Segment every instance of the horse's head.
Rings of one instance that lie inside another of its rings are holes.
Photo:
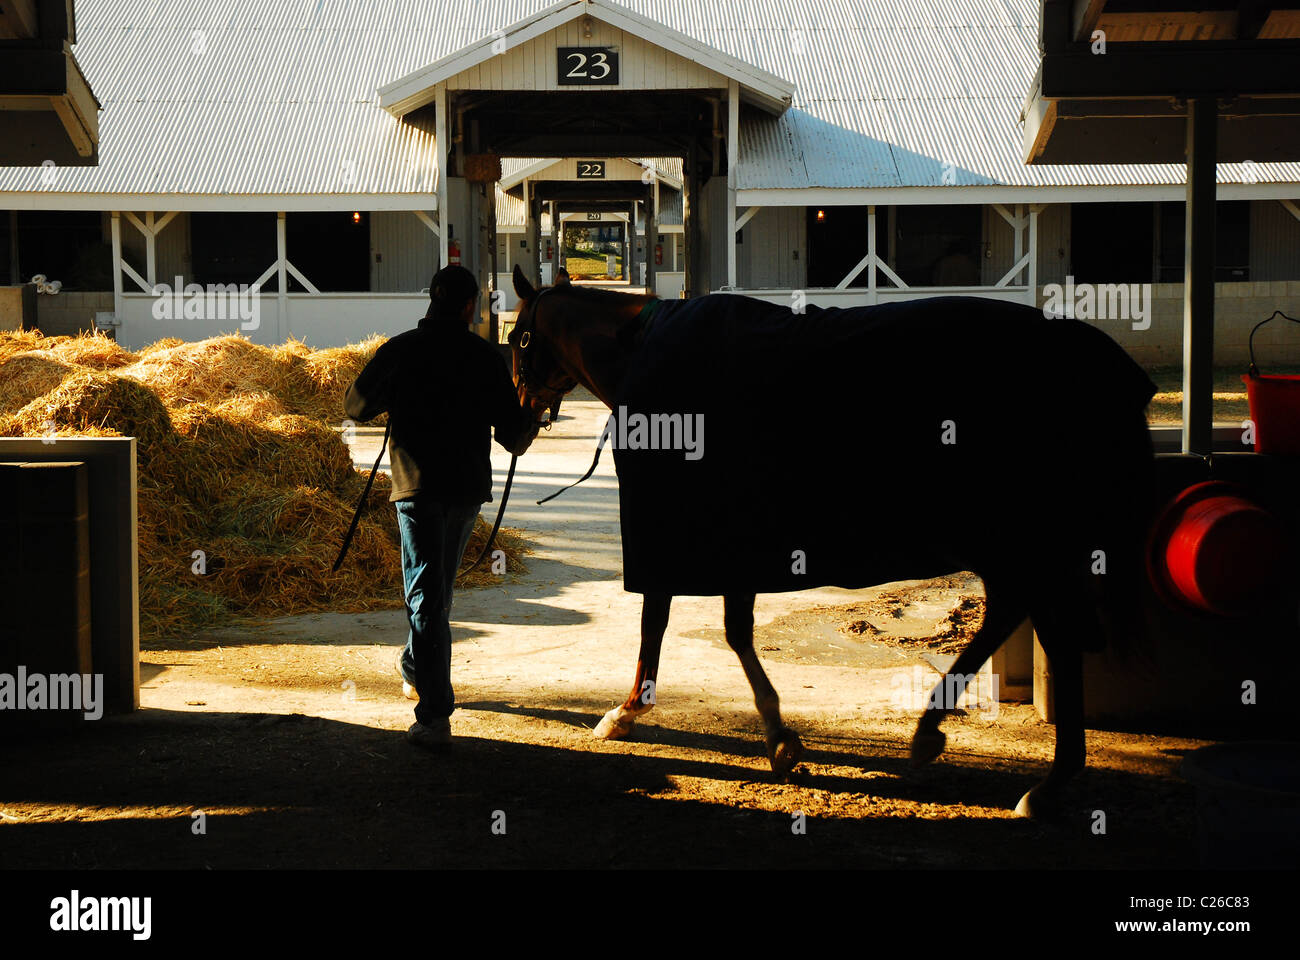
[[[554,287],[535,289],[516,264],[513,274],[514,287],[519,300],[517,320],[508,338],[512,349],[514,376],[521,405],[530,410],[537,424],[548,426],[558,418],[558,410],[563,396],[579,382],[566,368],[556,345],[554,325],[557,321],[559,304],[551,301],[549,297],[560,297],[563,289]],[[548,410],[550,419],[542,419]]]

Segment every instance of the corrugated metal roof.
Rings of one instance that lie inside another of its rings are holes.
[[[46,185],[40,168],[0,168],[0,191],[40,193],[240,195],[426,194],[437,188],[432,132],[391,116],[377,105],[376,88],[551,6],[549,0],[262,0],[79,0],[76,55],[102,104],[100,166],[60,169]],[[626,0],[633,11],[795,83],[795,105],[778,119],[746,112],[741,136],[739,182],[741,189],[903,187],[985,184],[1037,186],[1183,183],[1182,165],[1024,166],[1018,115],[1036,66],[1037,0],[740,0],[723,6],[698,0]],[[1219,165],[1219,182],[1300,182],[1300,164]]]

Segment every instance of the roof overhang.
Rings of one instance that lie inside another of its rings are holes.
[[[498,183],[500,189],[506,191],[516,187],[525,180],[546,179],[541,175],[565,160],[558,158],[545,158],[535,160],[520,167],[508,175],[503,175]],[[638,161],[634,158],[626,158],[640,163],[643,167],[653,167],[655,174],[655,178],[665,185],[678,190],[682,189],[682,180],[664,171],[648,157]],[[603,159],[597,156],[589,159]],[[607,159],[621,159],[622,158],[602,158]]]
[[[75,37],[72,0],[7,0],[0,8],[0,126],[5,132],[5,142],[0,148],[0,165],[25,166],[81,166],[98,164],[98,113],[100,106],[70,49]]]
[[[789,107],[796,89],[792,83],[608,0],[561,0],[531,17],[519,21],[429,65],[379,88],[379,105],[399,117],[433,101],[438,84],[565,24],[587,15],[642,38],[686,59],[693,61],[738,83],[742,99],[773,114],[779,114]]]
[[[1182,163],[1185,158],[1187,99],[1214,98],[1218,104],[1218,161],[1294,161],[1300,148],[1300,11],[1279,9],[1268,3],[1248,5],[1171,3],[1160,0],[1042,0],[1041,62],[1021,115],[1024,126],[1024,153],[1027,163]]]

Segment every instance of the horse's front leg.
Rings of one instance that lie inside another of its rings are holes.
[[[657,673],[663,637],[667,626],[672,596],[668,594],[648,593],[644,595],[641,622],[641,643],[634,683],[630,694],[624,703],[607,712],[593,731],[594,736],[601,739],[621,739],[630,734],[636,718],[650,710],[656,702]]]
[[[779,778],[788,774],[800,760],[803,748],[799,737],[781,721],[779,697],[762,667],[753,648],[753,622],[754,594],[725,594],[724,599],[724,620],[726,640],[731,649],[737,654],[754,694],[756,707],[764,723],[767,751],[772,771]]]

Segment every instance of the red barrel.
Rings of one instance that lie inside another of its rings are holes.
[[[1164,510],[1154,529],[1148,560],[1153,583],[1164,598],[1175,606],[1227,616],[1245,616],[1258,613],[1277,604],[1286,580],[1290,551],[1278,520],[1252,500],[1244,488],[1225,482],[1209,481],[1187,488]]]

